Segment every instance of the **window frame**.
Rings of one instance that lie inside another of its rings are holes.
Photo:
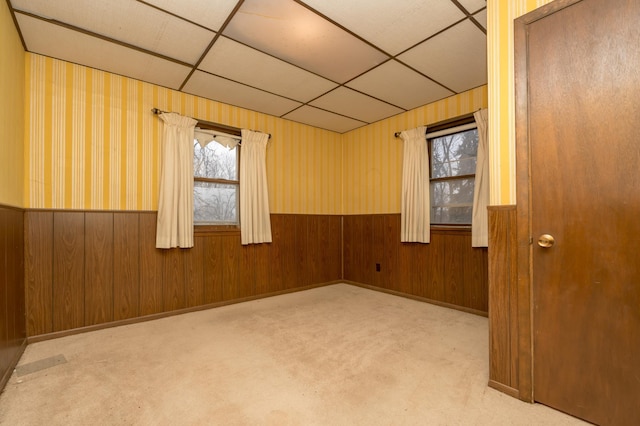
[[[474,190],[475,188],[475,173],[448,177],[434,178],[432,176],[432,141],[433,137],[427,139],[426,135],[433,133],[451,129],[468,124],[476,123],[473,113],[468,114],[451,119],[442,121],[427,127],[427,132],[425,136],[427,146],[429,162],[429,190],[431,195],[431,184],[435,182],[450,181],[462,179],[474,178]],[[467,229],[471,229],[471,223],[466,224],[448,223],[431,223],[432,217],[430,213],[430,227],[436,229],[450,229],[454,230]],[[429,209],[431,210],[433,201],[430,196],[430,202]]]
[[[238,196],[238,202],[237,206],[238,214],[238,224],[197,224],[194,219],[194,235],[220,234],[222,233],[231,234],[239,234],[240,230],[240,200]],[[237,175],[239,179],[233,180],[214,178],[210,178],[196,177],[194,172],[194,187],[196,182],[204,182],[237,185],[239,192],[240,180],[240,167],[241,143],[236,146],[237,151],[236,158]],[[199,120],[195,127],[206,130],[223,133],[241,138],[241,130],[237,128]]]

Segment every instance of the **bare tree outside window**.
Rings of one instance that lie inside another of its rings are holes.
[[[238,174],[238,148],[230,149],[214,141],[203,147],[196,140],[194,142],[194,224],[199,225],[224,224],[222,225],[238,224],[238,191],[239,187]]]
[[[429,140],[430,146],[431,224],[471,224],[477,155],[478,137],[477,129],[473,129],[435,138]]]

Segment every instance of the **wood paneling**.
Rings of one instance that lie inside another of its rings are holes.
[[[28,211],[26,215],[27,313],[30,336],[115,320],[128,319],[224,301],[229,301],[341,279],[343,242],[345,279],[445,303],[455,303],[472,310],[486,312],[486,250],[470,248],[469,231],[433,230],[431,244],[400,244],[400,215],[325,216],[305,215],[271,215],[273,243],[241,247],[238,232],[197,234],[193,249],[160,250],[155,248],[156,213],[150,212],[112,212]]]
[[[263,294],[272,291],[272,283],[273,283],[270,258],[270,251],[273,247],[273,243],[269,244],[262,244],[254,245],[253,247],[255,259],[254,258],[255,266],[255,294]]]
[[[85,275],[84,270],[85,252],[84,247],[85,231],[84,227],[85,215],[80,212],[54,212],[53,242],[53,306],[53,330],[58,331],[85,326],[85,313],[84,309],[85,289],[84,283]]]
[[[226,301],[232,301],[304,286],[339,280],[341,276],[341,216],[272,215],[273,242],[269,244],[241,246],[239,231],[196,234],[194,248],[165,250],[155,249],[156,214],[152,212],[118,212],[26,211],[26,272],[29,337],[65,330],[173,311]]]
[[[25,251],[24,240],[24,210],[0,206],[0,393],[8,380],[23,351],[26,344],[25,289],[25,282],[24,278],[25,270],[24,255]]]
[[[27,332],[29,336],[49,333],[53,332],[53,216],[53,212],[32,211],[25,215],[25,255]]]
[[[154,213],[142,213],[138,215],[140,234],[138,250],[140,254],[139,286],[139,309],[140,315],[148,315],[162,312],[164,307],[163,303],[164,261],[162,254],[162,250],[155,248],[156,230],[156,221],[157,215]]]
[[[241,247],[239,270],[239,290],[240,288],[239,297],[241,298],[253,296],[256,294],[255,289],[255,245],[246,245]]]
[[[400,216],[396,214],[390,215],[356,215],[344,217],[344,279],[390,290],[461,308],[478,313],[486,313],[488,300],[487,291],[488,274],[487,267],[488,258],[487,249],[471,247],[470,229],[436,228],[431,229],[431,244],[400,243]],[[380,272],[376,271],[376,264],[380,264]]]
[[[185,274],[184,257],[181,252],[188,249],[172,249],[170,250],[163,250],[162,253],[164,264],[163,274],[164,278],[163,292],[162,296],[163,304],[165,310],[176,310],[186,307],[185,287]]]
[[[296,216],[290,215],[280,217],[279,223],[281,227],[278,233],[280,236],[281,249],[279,258],[275,260],[281,263],[281,290],[296,288],[297,276],[297,272],[296,268],[304,266],[299,264],[298,257],[299,254],[296,250]],[[298,249],[302,250],[304,248],[300,247]]]
[[[431,241],[429,245],[419,244],[418,248],[424,255],[421,260],[419,257],[413,267],[423,271],[426,278],[426,287],[423,289],[425,297],[435,300],[446,300],[445,291],[445,260],[437,254],[447,249],[446,244],[446,238],[445,234],[433,232],[431,236]]]
[[[489,260],[488,264],[489,280],[489,356],[490,365],[489,376],[491,386],[511,394],[517,394],[518,384],[518,331],[517,308],[517,245],[516,206],[490,206],[488,214],[489,224]]]
[[[205,238],[203,242],[204,246],[204,303],[211,303],[219,302],[223,300],[223,287],[224,283],[223,264],[224,253],[221,246],[223,242],[221,238]]]
[[[183,250],[182,253],[185,259],[185,268],[186,302],[187,307],[199,306],[204,304],[204,257],[205,237],[194,237],[194,247],[190,250]]]
[[[291,289],[300,286],[305,285],[308,279],[308,274],[310,270],[310,260],[308,255],[309,247],[309,243],[307,231],[307,216],[295,216],[295,231],[291,236],[291,246],[296,248],[289,257],[293,262],[290,266],[292,272],[291,276],[291,280],[287,288]],[[305,273],[302,273],[301,268],[304,268]]]
[[[268,244],[269,250],[268,258],[270,275],[269,280],[269,286],[274,291],[284,290],[284,281],[282,277],[284,276],[284,266],[282,260],[286,253],[286,248],[283,239],[283,233],[286,227],[286,215],[271,215],[272,237],[272,243]]]
[[[221,237],[221,242],[223,258],[222,268],[223,280],[223,290],[222,292],[223,300],[233,300],[241,297],[242,292],[240,288],[240,273],[239,269],[241,265],[240,260],[242,248],[239,241],[240,240],[239,236],[230,236],[226,235]]]
[[[92,212],[85,214],[85,275],[84,279],[85,297],[84,313],[85,325],[93,325],[113,321],[113,297],[114,249],[113,213]]]
[[[138,213],[118,213],[113,216],[114,236],[113,297],[114,306],[113,308],[114,320],[120,320],[134,318],[139,315],[140,252],[138,245],[140,235]]]
[[[466,256],[467,254],[466,246],[471,247],[471,240],[470,236],[460,235],[449,235],[447,239],[442,239],[442,245],[440,248],[440,253],[444,253],[444,292],[445,294],[444,301],[453,305],[464,306],[464,294],[468,291],[465,287],[463,280]]]

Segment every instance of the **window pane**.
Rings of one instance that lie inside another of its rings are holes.
[[[458,179],[447,181],[440,181],[431,183],[431,224],[471,224],[474,187],[474,178]]]
[[[238,185],[234,184],[222,184],[196,181],[194,184],[194,223],[199,224],[238,224]]]
[[[204,148],[196,141],[194,141],[194,177],[217,178],[231,180],[238,180],[237,167],[237,148],[230,149],[214,141],[207,144]]]
[[[439,178],[475,174],[478,139],[477,129],[472,129],[466,131],[431,139],[431,178]]]

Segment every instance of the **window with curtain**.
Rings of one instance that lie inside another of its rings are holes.
[[[199,226],[216,225],[239,226],[239,166],[240,136],[215,131],[198,127],[195,132],[193,161],[194,167],[194,225]]]
[[[459,120],[450,124],[429,129],[427,137],[430,161],[430,176],[431,224],[450,225],[471,225],[473,208],[475,179],[478,144],[478,131],[474,120],[471,116],[469,119]]]

